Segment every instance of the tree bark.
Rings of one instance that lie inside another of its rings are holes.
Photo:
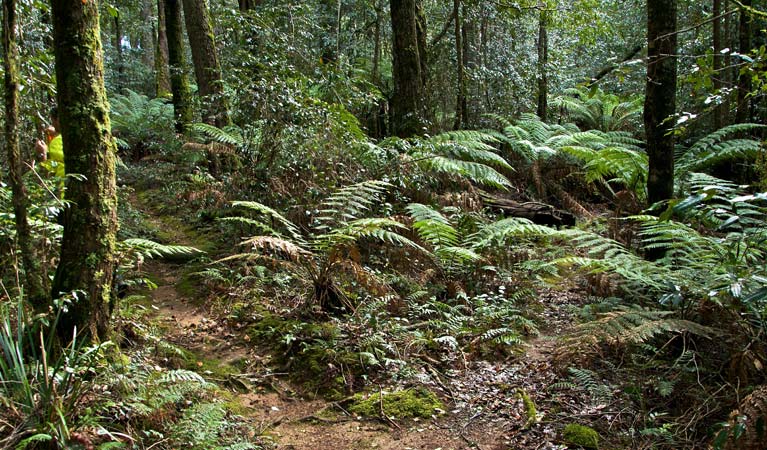
[[[390,4],[393,38],[393,64],[394,94],[392,100],[392,126],[394,133],[401,137],[409,137],[423,133],[426,124],[424,107],[425,87],[423,69],[424,65],[419,36],[419,28],[417,16],[417,0],[390,0]]]
[[[752,86],[751,75],[750,71],[746,70],[739,73],[738,78],[736,122],[741,123],[749,122],[751,117],[751,103],[749,95],[751,92]],[[746,9],[741,7],[739,22],[739,53],[742,55],[747,55],[751,52],[752,48],[751,42],[752,38],[752,29],[751,18]],[[748,8],[752,5],[752,0],[742,0],[742,4]]]
[[[465,100],[467,104],[462,118],[464,127],[471,127],[473,123],[475,112],[477,111],[474,81],[474,74],[476,70],[478,61],[476,46],[476,23],[469,13],[469,8],[465,2],[462,6],[462,25],[461,29],[463,49],[462,54],[462,60],[464,67],[464,86]]]
[[[187,125],[192,122],[194,115],[188,78],[186,74],[186,60],[183,43],[183,27],[180,0],[164,0],[165,21],[166,27],[171,90],[175,114],[175,127],[177,132],[182,133]]]
[[[221,72],[210,15],[205,0],[183,0],[185,22],[192,53],[193,64],[199,92],[205,106],[204,110],[203,121],[215,126],[222,127],[229,124],[228,106],[225,96]]]
[[[33,243],[27,212],[29,202],[22,176],[24,171],[19,144],[19,119],[18,115],[20,79],[19,70],[19,51],[17,41],[16,0],[3,0],[3,33],[2,37],[5,104],[5,144],[9,168],[9,182],[11,186],[16,229],[16,240],[20,250],[24,272],[25,292],[29,301],[38,312],[46,310],[50,299],[46,281],[48,277],[42,272]]]
[[[261,3],[261,0],[238,0],[239,10],[242,12],[246,12],[253,9]]]
[[[108,337],[112,302],[111,291],[115,261],[115,237],[117,229],[115,170],[116,146],[110,130],[109,108],[104,87],[103,54],[99,29],[99,6],[97,0],[52,0],[58,108],[65,158],[66,173],[82,174],[85,178],[68,178],[66,196],[71,205],[63,213],[64,230],[60,260],[54,279],[52,289],[54,298],[76,291],[76,298],[59,320],[58,333],[63,342],[69,342],[73,336],[73,330],[84,333],[87,340],[102,340]]]
[[[538,78],[537,83],[538,87],[537,98],[537,114],[543,122],[547,121],[548,113],[548,78],[547,74],[548,54],[547,13],[543,8],[539,13],[539,32],[537,45],[538,59]]]
[[[460,18],[460,12],[461,0],[454,0],[453,11],[455,27],[454,26],[455,40],[456,62],[457,92],[456,115],[453,127],[456,131],[463,127],[463,119],[467,113],[466,91],[465,76],[463,57],[463,48],[461,28],[462,24]]]
[[[647,151],[649,158],[649,171],[647,185],[649,204],[672,198],[674,186],[674,139],[672,134],[673,120],[676,106],[677,64],[675,54],[677,46],[677,0],[647,0],[647,27],[648,49],[647,74],[644,120],[647,142]]]
[[[155,38],[156,34],[148,26],[144,26],[141,31],[139,45],[142,52],[142,62],[149,68],[155,67],[155,51],[156,45]],[[141,5],[140,16],[143,23],[147,24],[151,23],[152,13],[152,0],[141,0]]]
[[[122,27],[120,14],[118,11],[113,18],[113,43],[116,53],[117,75],[116,85],[119,91],[123,90],[125,79],[125,68],[122,45]]]
[[[169,64],[168,43],[165,13],[165,0],[157,0],[158,15],[157,28],[157,35],[155,53],[155,76],[157,97],[165,98],[171,96],[172,88],[171,88]]]

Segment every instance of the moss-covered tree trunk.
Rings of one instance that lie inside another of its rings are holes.
[[[64,229],[60,260],[51,289],[55,298],[76,291],[76,299],[60,319],[58,327],[59,335],[64,342],[69,342],[75,327],[89,339],[96,340],[104,339],[109,334],[109,320],[112,300],[110,296],[115,265],[115,236],[117,229],[115,171],[115,158],[116,146],[110,130],[109,110],[104,85],[103,54],[99,29],[98,0],[52,0],[58,107],[67,174],[79,174],[84,177],[70,177],[67,181],[66,199],[72,204],[62,212]]]
[[[203,100],[204,122],[221,127],[229,124],[228,106],[225,96],[220,67],[210,15],[205,0],[183,0],[185,24],[191,48],[195,75],[198,85],[199,93]]]
[[[180,0],[163,0],[164,4],[170,78],[172,97],[175,114],[175,127],[177,132],[182,133],[187,125],[192,122],[194,115],[188,78],[186,74],[186,60],[183,42],[183,25]]]
[[[393,132],[400,137],[409,137],[423,133],[426,122],[425,117],[425,89],[422,59],[426,57],[420,52],[417,12],[417,0],[391,0],[390,5],[393,36],[393,66],[394,92],[391,104],[391,119]]]
[[[37,311],[45,310],[49,302],[49,294],[46,281],[47,277],[42,273],[32,240],[32,236],[27,214],[28,201],[27,192],[22,178],[23,168],[19,144],[18,119],[20,81],[19,76],[19,52],[17,43],[16,0],[3,0],[3,25],[2,36],[4,80],[5,118],[5,144],[9,168],[9,180],[11,187],[16,229],[16,239],[21,255],[23,265],[25,286],[27,298]]]
[[[165,11],[165,4],[164,0],[157,0],[158,15],[157,22],[157,35],[155,51],[155,73],[156,91],[157,97],[167,97],[171,96],[172,89],[171,88],[168,49],[168,41],[166,28]]]
[[[676,31],[677,21],[677,0],[647,0],[647,28],[648,48],[647,75],[644,119],[649,161],[649,171],[647,183],[648,199],[651,204],[663,200],[669,199],[673,196],[674,182],[674,138],[672,134],[676,104],[677,66],[676,55],[677,39]]]

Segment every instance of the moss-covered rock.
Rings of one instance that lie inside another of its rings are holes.
[[[353,404],[349,407],[350,412],[363,416],[372,417],[377,417],[381,415],[381,408],[386,415],[398,419],[417,418],[429,418],[436,414],[440,414],[445,407],[434,393],[424,388],[402,390],[388,393],[357,394],[353,400]]]
[[[587,426],[576,424],[569,424],[564,429],[562,434],[564,443],[568,445],[577,446],[588,449],[598,449],[599,435],[595,430]]]

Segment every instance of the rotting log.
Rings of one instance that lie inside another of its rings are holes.
[[[512,200],[493,196],[487,193],[481,192],[481,198],[485,206],[498,210],[506,217],[516,217],[528,219],[535,223],[541,225],[558,226],[574,226],[576,222],[575,216],[569,212],[558,209],[551,205],[538,202],[519,202]]]

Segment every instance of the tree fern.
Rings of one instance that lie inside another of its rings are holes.
[[[663,334],[672,333],[687,332],[706,337],[714,335],[714,330],[691,321],[677,318],[674,311],[654,310],[635,305],[630,306],[619,306],[613,311],[601,314],[596,320],[582,324],[574,335],[580,340],[587,339],[596,342],[639,344],[646,342],[655,337]]]
[[[395,151],[401,155],[394,161],[399,164],[416,166],[426,174],[456,176],[468,179],[477,183],[502,189],[506,189],[511,185],[507,178],[500,173],[497,169],[513,170],[506,160],[498,154],[494,144],[498,143],[497,136],[491,133],[476,131],[462,130],[443,133],[432,137],[404,140],[396,138],[389,138],[376,145],[369,145],[364,148],[366,154],[390,155]]]
[[[764,151],[764,147],[760,141],[755,139],[731,138],[735,136],[764,131],[767,126],[759,124],[733,124],[715,131],[700,139],[677,157],[676,169],[677,177],[682,177],[690,172],[700,171],[722,161],[755,157],[758,153]]]
[[[366,217],[391,185],[387,183],[373,180],[355,184],[338,190],[321,203],[319,214],[310,225],[309,235],[303,235],[298,227],[272,208],[256,202],[234,202],[234,206],[239,206],[256,213],[257,218],[226,218],[255,226],[261,231],[266,231],[268,235],[259,235],[244,239],[243,244],[249,251],[224,258],[218,262],[240,260],[247,261],[261,258],[266,253],[296,264],[313,284],[312,302],[329,311],[353,307],[343,290],[336,284],[336,278],[343,273],[354,278],[363,286],[385,288],[371,270],[358,263],[353,255],[360,255],[355,247],[360,240],[371,239],[393,245],[410,247],[419,251],[425,251],[422,247],[399,233],[406,227],[399,222],[389,218],[377,217]],[[276,230],[272,223],[280,225]]]

